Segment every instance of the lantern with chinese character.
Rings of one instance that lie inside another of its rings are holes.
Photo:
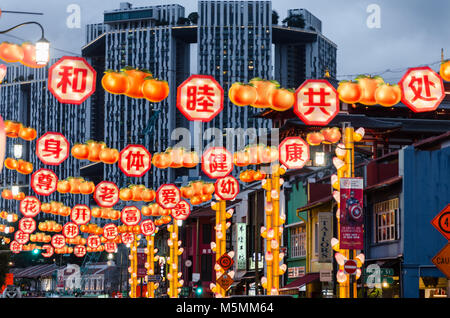
[[[52,236],[51,245],[56,249],[60,249],[64,247],[65,245],[65,237],[63,235],[59,234],[56,234]]]
[[[31,186],[35,193],[45,196],[49,196],[51,194],[56,191],[57,187],[58,179],[57,175],[52,171],[47,169],[39,169],[38,171],[34,172],[31,178]]]
[[[103,235],[106,239],[110,240],[114,240],[117,237],[118,233],[118,229],[116,225],[111,223],[106,225],[103,228]]]
[[[279,146],[279,158],[281,163],[289,169],[301,169],[308,161],[310,157],[308,144],[300,137],[288,137],[283,140]]]
[[[69,104],[74,104],[78,105],[82,103],[94,93],[96,84],[96,72],[83,57],[71,57],[65,56],[50,67],[48,78],[48,90],[57,98],[59,102]]]
[[[232,172],[233,168],[233,157],[230,152],[226,149],[222,147],[211,147],[203,153],[202,160],[202,171],[209,177],[213,179],[226,176]]]
[[[338,94],[332,85],[327,80],[307,80],[295,91],[295,98],[294,113],[307,125],[316,125],[325,126],[339,113],[339,101]]]
[[[44,164],[51,165],[58,165],[62,163],[69,155],[70,144],[67,140],[62,134],[54,132],[48,132],[37,140],[36,145],[36,153],[38,157]]]
[[[107,181],[103,181],[97,185],[94,194],[94,198],[98,205],[102,207],[111,207],[115,205],[119,200],[119,188],[112,182]]]
[[[173,208],[177,205],[181,198],[181,194],[180,191],[175,185],[171,184],[166,184],[159,187],[156,193],[156,200],[159,205],[163,208],[165,209],[169,209]]]
[[[119,163],[119,167],[123,173],[129,177],[141,177],[150,169],[151,165],[151,155],[145,147],[141,145],[129,145],[120,152]]]
[[[122,223],[128,226],[133,226],[138,225],[141,220],[141,213],[139,209],[137,207],[133,206],[127,206],[122,209],[121,214],[121,219]]]
[[[51,257],[54,253],[54,249],[51,245],[47,244],[44,244],[42,247],[43,252],[41,254],[42,256],[47,258]]]
[[[171,210],[171,215],[174,219],[179,220],[186,220],[189,215],[190,215],[191,211],[189,203],[184,200],[180,200],[178,204],[172,209]]]
[[[40,212],[41,208],[41,203],[36,197],[32,196],[26,196],[20,203],[20,212],[26,217],[34,217]]]
[[[223,89],[217,81],[213,77],[206,75],[192,75],[180,85],[177,90],[177,108],[189,121],[196,121],[209,122],[223,110]]]
[[[223,200],[231,200],[235,199],[235,198],[239,192],[239,183],[236,178],[232,176],[228,176],[223,178],[217,179],[217,180],[215,184],[215,191],[218,197]]]
[[[101,243],[100,237],[97,235],[92,235],[92,234],[88,236],[87,241],[87,246],[93,249],[95,249],[99,247]]]
[[[82,257],[86,255],[87,250],[86,246],[82,245],[76,245],[73,250],[74,251],[74,255],[78,257]]]
[[[140,226],[141,232],[143,235],[148,236],[149,236],[155,233],[156,228],[154,222],[151,220],[146,220],[142,222]]]
[[[88,223],[91,219],[91,211],[88,206],[78,204],[73,207],[70,215],[73,222],[78,225],[84,225]]]
[[[79,230],[78,225],[72,222],[67,222],[63,227],[62,232],[64,236],[64,237],[73,239],[74,238],[79,234]]]
[[[414,112],[427,112],[436,110],[445,97],[445,91],[443,82],[441,77],[429,67],[417,67],[415,68],[410,68],[400,81],[399,85],[402,91],[402,102],[410,108]]]

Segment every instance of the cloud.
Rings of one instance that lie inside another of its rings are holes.
[[[450,20],[447,15],[450,10],[450,2],[443,0],[426,1],[418,0],[363,0],[302,0],[299,5],[291,0],[277,0],[272,2],[273,8],[279,13],[281,22],[286,16],[288,8],[305,8],[321,19],[324,35],[338,45],[338,75],[368,73],[380,73],[387,69],[398,69],[434,62],[440,60],[440,49],[444,48],[445,52],[450,52]],[[102,22],[104,10],[117,9],[123,0],[104,0],[100,1],[84,0],[73,1],[69,0],[44,0],[38,1],[22,0],[19,5],[17,0],[2,0],[0,6],[4,10],[22,10],[43,12],[45,16],[3,14],[0,20],[0,30],[21,22],[33,20],[43,23],[46,33],[46,38],[51,41],[53,47],[67,52],[52,50],[52,56],[60,56],[72,52],[79,54],[81,46],[85,44],[85,24]],[[186,15],[193,11],[197,11],[197,1],[187,0],[172,1],[160,0],[130,0],[134,7],[156,5],[167,3],[177,3],[185,7]],[[82,29],[69,29],[66,24],[66,20],[69,15],[66,11],[69,4],[78,4],[81,8]],[[366,10],[369,4],[378,4],[381,9],[381,29],[369,29],[366,24],[368,14]],[[34,41],[40,38],[39,28],[27,26],[10,34]],[[388,78],[400,78],[402,73],[387,72],[382,75]],[[18,41],[13,38],[0,35],[0,41]]]

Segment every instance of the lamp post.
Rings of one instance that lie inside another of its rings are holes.
[[[336,182],[332,180],[332,186],[337,190],[336,195],[339,196],[340,186],[340,178],[354,178],[354,142],[361,140],[364,134],[362,127],[356,131],[351,127],[349,123],[343,123],[342,131],[343,139],[342,138],[343,143],[337,145],[336,152],[337,157],[332,160],[337,170],[337,176],[335,176]],[[339,298],[357,298],[357,291],[356,280],[353,279],[353,275],[349,275],[348,280],[343,277],[342,281],[339,286]],[[347,250],[343,250],[338,247],[334,250],[338,251],[341,256],[347,259],[354,259],[354,249]],[[338,233],[338,241],[331,244],[336,246],[340,239],[340,229],[341,225],[340,218],[340,200],[335,196],[337,203],[338,211],[336,217],[337,217]],[[343,266],[341,260],[340,266]]]
[[[283,257],[280,253],[280,241],[282,234],[282,227],[285,217],[280,217],[280,189],[283,181],[280,177],[286,172],[285,168],[278,163],[276,163],[270,167],[271,173],[267,179],[263,180],[263,189],[266,190],[266,205],[265,209],[266,213],[266,227],[261,230],[262,237],[266,239],[266,251],[265,255],[267,268],[266,275],[267,276],[262,278],[263,286],[266,290],[268,295],[278,295],[279,291],[280,276],[284,274],[287,265],[279,265]]]
[[[0,34],[4,34],[14,30],[22,26],[27,25],[34,24],[39,26],[41,30],[41,37],[36,43],[36,63],[39,65],[44,65],[48,63],[49,61],[49,55],[50,43],[44,36],[44,29],[41,24],[35,21],[28,21],[30,22],[25,22],[17,25],[5,30],[1,31],[0,30]]]

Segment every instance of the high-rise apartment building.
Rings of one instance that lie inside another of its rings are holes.
[[[321,35],[321,21],[304,9],[293,9],[288,11],[288,16],[301,15],[306,23],[303,28],[272,25],[272,1],[209,1],[203,0],[198,2],[198,21],[186,23],[184,8],[176,4],[133,8],[130,3],[122,3],[119,10],[105,11],[103,23],[88,25],[86,31],[87,44],[83,49],[83,56],[99,61],[101,71],[108,69],[118,69],[128,66],[150,69],[154,76],[168,81],[171,93],[165,101],[155,104],[146,101],[104,93],[104,104],[91,106],[99,121],[104,118],[104,132],[99,134],[97,125],[91,126],[93,133],[103,137],[108,146],[120,149],[131,143],[143,144],[152,152],[162,151],[179,141],[170,139],[173,130],[180,127],[187,128],[191,133],[191,145],[200,151],[214,139],[226,142],[226,128],[268,128],[268,122],[254,117],[261,110],[250,107],[235,107],[227,97],[228,88],[235,82],[248,82],[255,77],[278,80],[283,87],[296,88],[306,79],[322,77],[327,69],[333,78],[336,74],[336,45]],[[224,87],[224,110],[208,123],[195,123],[187,121],[176,107],[176,88],[193,73],[211,75]],[[124,184],[134,182],[156,187],[163,183],[179,181],[181,176],[197,177],[202,172],[199,168],[188,171],[181,169],[162,170],[153,168],[144,178],[129,180],[115,167],[106,166],[102,171],[105,178],[121,178],[119,183]],[[191,65],[190,51],[196,52],[196,65]]]
[[[58,132],[63,134],[72,146],[76,142],[85,142],[86,120],[86,111],[88,102],[78,105],[61,104],[47,88],[48,67],[58,60],[52,60],[47,67],[39,69],[33,69],[23,66],[8,65],[6,78],[0,86],[0,113],[4,120],[11,120],[20,122],[27,127],[32,127],[36,129],[38,138],[47,132]],[[60,180],[72,176],[79,176],[81,162],[70,155],[60,166],[49,166],[42,163],[35,153],[36,139],[30,142],[17,138],[7,138],[6,157],[14,158],[14,145],[22,145],[22,154],[20,158],[32,163],[35,171],[41,168],[45,168],[54,171]],[[50,198],[35,194],[30,185],[31,175],[23,175],[3,167],[0,176],[1,187],[10,189],[14,186],[19,186],[19,191],[29,195],[34,195],[42,202],[50,202]],[[88,203],[89,199],[86,195],[60,194],[56,192],[51,195],[51,200],[60,201],[69,206]],[[18,213],[19,201],[1,199],[0,209],[10,212]],[[38,217],[52,218],[59,220],[63,217],[50,215],[45,216],[41,213]]]

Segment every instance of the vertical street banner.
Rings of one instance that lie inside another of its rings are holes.
[[[137,277],[140,278],[147,276],[147,270],[145,267],[146,260],[147,256],[145,253],[145,249],[143,248],[138,248],[137,251]]]
[[[340,181],[340,249],[363,249],[363,178],[341,178]]]
[[[333,228],[333,217],[332,213],[323,212],[318,213],[319,231],[318,236],[319,234],[319,263],[331,263],[333,254],[332,251],[331,243]]]
[[[246,253],[246,223],[237,223],[237,253],[237,269],[240,270],[245,270],[246,268],[246,258],[247,260]]]

